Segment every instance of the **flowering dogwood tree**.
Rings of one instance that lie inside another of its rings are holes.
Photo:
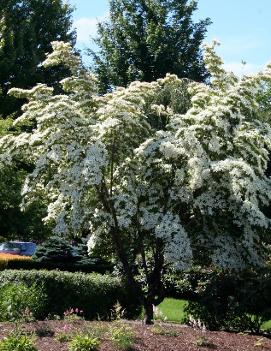
[[[270,220],[265,214],[265,208],[271,201],[271,180],[265,175],[271,143],[271,130],[269,125],[257,120],[257,105],[255,97],[263,81],[271,80],[271,66],[258,75],[239,79],[231,73],[224,72],[220,58],[214,53],[214,45],[205,48],[205,61],[213,78],[210,85],[181,80],[172,74],[151,83],[134,82],[127,89],[121,88],[104,96],[96,95],[96,78],[83,69],[77,56],[73,55],[69,44],[54,41],[53,50],[44,63],[44,67],[65,63],[71,70],[72,76],[61,81],[65,94],[54,96],[52,88],[40,84],[30,90],[12,89],[9,94],[29,101],[23,108],[24,114],[14,122],[19,125],[32,124],[36,126],[33,131],[15,136],[6,136],[0,139],[1,161],[7,164],[17,157],[30,159],[35,165],[35,169],[26,179],[23,190],[25,207],[38,196],[45,196],[48,204],[48,214],[44,221],[55,223],[55,232],[60,235],[71,233],[78,235],[85,229],[90,229],[89,251],[99,244],[113,251],[121,266],[121,270],[132,290],[139,293],[144,304],[147,323],[151,322],[153,315],[152,305],[158,304],[163,298],[162,274],[166,268],[183,269],[191,264],[192,260],[209,259],[221,267],[242,268],[246,265],[260,265],[263,261],[261,246],[263,237],[270,228]],[[187,93],[192,102],[187,106]]]

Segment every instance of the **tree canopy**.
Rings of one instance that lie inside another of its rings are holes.
[[[62,40],[75,44],[76,35],[72,29],[72,18],[71,20],[72,9],[67,3],[62,0],[2,0],[0,3],[0,116],[5,117],[14,113],[16,117],[19,112],[22,102],[7,95],[8,90],[13,87],[29,88],[38,83],[44,83],[53,85],[66,75],[67,71],[60,67],[55,68],[45,72],[41,64],[50,50],[51,42],[55,40]]]
[[[23,190],[25,207],[42,194],[48,200],[48,214],[44,220],[55,225],[55,233],[62,235],[73,233],[78,235],[87,228],[91,231],[89,250],[98,245],[113,253],[131,289],[137,292],[145,306],[147,321],[152,320],[152,304],[158,304],[163,298],[163,273],[170,267],[178,270],[189,266],[193,262],[213,263],[224,268],[242,269],[248,265],[258,266],[264,263],[263,245],[269,234],[271,221],[264,211],[271,201],[271,179],[265,175],[271,148],[271,129],[269,124],[255,118],[258,112],[257,95],[264,81],[271,81],[271,65],[256,76],[239,78],[223,70],[223,63],[214,51],[214,45],[205,47],[205,63],[212,74],[211,85],[183,80],[172,74],[150,83],[134,82],[126,88],[122,88],[103,96],[97,94],[97,81],[93,75],[83,69],[78,58],[72,54],[71,46],[62,42],[53,42],[53,50],[44,63],[45,67],[63,64],[70,66],[72,76],[62,80],[63,89],[67,94],[53,95],[53,88],[40,84],[30,90],[12,89],[9,94],[30,101],[24,107],[24,114],[15,121],[15,125],[23,125],[32,121],[36,121],[37,129],[17,135],[4,136],[0,140],[1,164],[12,165],[12,159],[18,157],[30,159],[36,167],[27,178]],[[191,97],[191,105],[187,112],[182,112],[188,90]]]
[[[40,241],[48,237],[51,232],[49,227],[45,226],[42,220],[46,213],[46,207],[40,199],[38,199],[31,204],[26,211],[22,212],[20,207],[22,199],[21,190],[28,172],[21,165],[18,169],[14,163],[12,166],[0,167],[0,232],[1,240],[9,240],[13,239],[22,240],[35,240]]]
[[[198,81],[204,81],[208,75],[203,61],[201,45],[206,33],[207,27],[211,22],[208,18],[195,23],[192,17],[197,8],[197,1],[183,0],[110,0],[110,11],[108,20],[98,24],[98,34],[95,42],[99,48],[97,52],[90,51],[94,61],[94,69],[99,78],[99,85],[102,92],[106,91],[114,86],[126,86],[133,81],[137,80],[150,82],[163,77],[168,73],[172,73],[181,78],[188,78]]]

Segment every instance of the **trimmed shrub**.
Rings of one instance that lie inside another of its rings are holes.
[[[67,262],[51,262],[47,261],[39,262],[32,260],[16,260],[7,262],[3,269],[13,269],[36,270],[56,270],[71,272],[81,272],[88,273],[95,272],[103,274],[112,272],[113,268],[112,264],[105,261],[101,259],[93,259],[89,258],[87,261]],[[1,259],[0,261],[0,268],[1,266]]]
[[[80,273],[75,273],[56,271],[39,271],[33,270],[29,271],[17,270],[5,270],[0,273],[0,287],[8,283],[23,283],[29,286],[36,284],[43,287],[43,290],[47,297],[47,304],[42,317],[45,318],[49,315],[61,315],[71,307],[83,310],[85,319],[95,319],[98,317],[102,319],[108,318],[113,307],[118,301],[124,307],[127,317],[136,317],[140,312],[140,306],[135,297],[129,295],[119,279],[113,277],[108,275],[102,275],[95,273],[88,274]]]
[[[46,296],[43,291],[41,287],[37,287],[35,284],[28,286],[23,283],[16,284],[12,283],[8,283],[0,287],[0,321],[21,321],[38,318],[43,315],[46,304]]]
[[[271,272],[269,270],[260,272],[248,271],[238,273],[234,272],[212,271],[204,272],[197,282],[196,290],[196,300],[189,303],[186,309],[187,315],[191,315],[194,319],[199,320],[205,324],[208,329],[217,330],[223,329],[227,330],[259,332],[262,323],[267,320],[271,319]]]
[[[259,271],[247,270],[242,272],[228,271],[224,271],[216,269],[203,269],[200,267],[194,267],[190,271],[180,273],[166,274],[164,278],[164,282],[166,290],[166,296],[171,297],[190,300],[186,308],[187,321],[191,315],[195,320],[200,320],[208,329],[217,330],[223,329],[226,330],[259,332],[262,323],[267,320],[271,319],[271,271],[270,267]]]

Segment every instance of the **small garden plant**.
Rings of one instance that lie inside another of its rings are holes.
[[[86,335],[100,339],[104,337],[104,336],[108,331],[108,326],[99,323],[99,324],[92,325],[91,328],[90,328],[86,326],[84,329],[84,334],[86,334]]]
[[[69,346],[69,351],[94,351],[98,350],[100,343],[99,339],[86,335],[82,334],[82,335],[79,334],[70,341]]]
[[[35,332],[36,336],[41,337],[53,337],[55,333],[54,331],[49,325],[45,324],[40,325],[38,324],[35,329]]]
[[[72,340],[73,336],[72,334],[68,333],[67,333],[64,331],[60,331],[56,334],[55,335],[55,339],[58,341],[62,343],[70,342]]]
[[[82,310],[78,308],[70,308],[64,312],[64,320],[71,321],[76,321],[84,319],[83,314],[84,316],[83,310]]]
[[[0,340],[0,351],[38,351],[38,350],[34,344],[34,339],[26,335],[18,335],[17,333],[13,333],[7,337],[3,338],[5,339]]]
[[[195,345],[199,347],[209,348],[214,349],[217,347],[204,336],[201,336],[199,337],[195,340]]]
[[[130,327],[123,324],[117,324],[115,327],[111,328],[110,332],[111,336],[110,338],[112,342],[118,349],[125,350],[130,350],[135,340],[135,336],[133,331]]]
[[[167,328],[164,326],[158,324],[154,326],[153,326],[151,330],[153,334],[158,335],[162,335],[174,337],[176,337],[180,334],[175,330]]]

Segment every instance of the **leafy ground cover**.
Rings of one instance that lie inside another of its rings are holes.
[[[136,351],[193,351],[213,349],[221,351],[254,351],[264,349],[266,350],[271,349],[271,340],[267,338],[243,334],[238,334],[222,332],[202,332],[201,330],[175,324],[156,323],[154,326],[143,326],[141,322],[96,322],[74,321],[45,321],[29,323],[21,326],[21,330],[34,340],[34,344],[38,351],[66,351],[70,349],[71,341],[81,336],[86,339],[91,338],[96,340],[97,349],[101,351],[133,350]],[[14,324],[10,323],[1,323],[0,327],[0,340],[7,336],[14,331]]]

